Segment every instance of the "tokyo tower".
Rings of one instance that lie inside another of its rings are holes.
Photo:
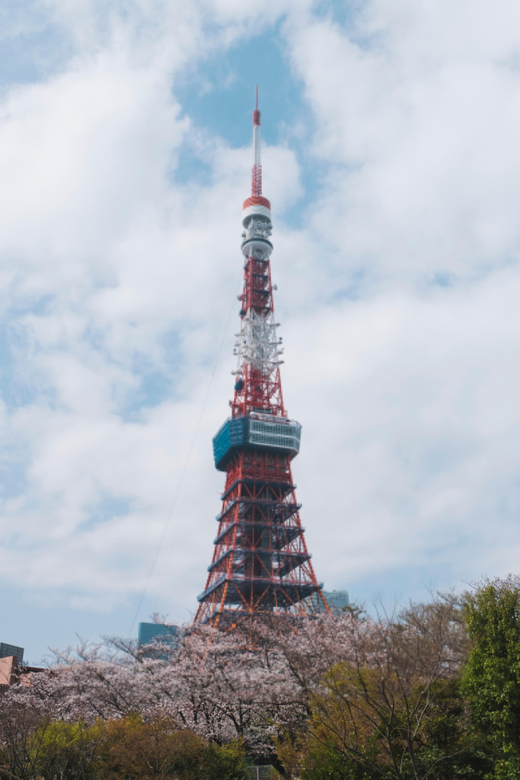
[[[230,418],[226,420],[212,441],[216,468],[227,473],[213,555],[205,589],[200,596],[195,622],[227,627],[246,619],[275,614],[301,615],[329,611],[316,578],[306,546],[291,470],[291,461],[300,451],[301,424],[288,418],[284,405],[280,375],[282,349],[274,314],[270,259],[273,248],[270,238],[272,231],[270,202],[262,194],[260,119],[257,88],[255,109],[253,113],[253,145],[252,192],[243,205],[242,253],[244,258],[244,276],[240,315],[240,329],[236,337],[235,352],[238,360]]]

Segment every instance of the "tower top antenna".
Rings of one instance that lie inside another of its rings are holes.
[[[262,177],[261,154],[261,138],[260,133],[261,115],[258,106],[258,85],[256,85],[255,92],[255,109],[253,113],[253,149],[254,161],[252,173],[252,196],[262,196]]]

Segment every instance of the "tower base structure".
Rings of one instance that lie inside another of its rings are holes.
[[[326,605],[312,568],[299,515],[300,506],[297,502],[288,453],[271,449],[250,449],[234,452],[230,449],[229,461],[219,461],[221,468],[227,471],[217,535],[214,541],[215,549],[206,588],[199,598],[198,622],[214,622],[229,625],[241,620],[281,614],[303,615],[324,612]]]

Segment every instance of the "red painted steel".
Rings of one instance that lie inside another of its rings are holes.
[[[291,470],[290,455],[275,447],[270,450],[245,448],[232,455],[226,466],[226,480],[213,555],[206,584],[195,619],[199,623],[210,622],[215,625],[232,625],[241,619],[276,614],[311,614],[329,610],[314,572],[306,545]],[[248,416],[252,413],[262,413],[274,422],[286,419],[279,366],[263,372],[246,362],[241,377],[242,382],[237,382],[231,407],[232,417]],[[245,258],[240,317],[255,316],[261,319],[274,314],[270,260],[250,256]],[[252,196],[245,201],[244,210],[254,205],[270,208],[269,201],[261,196],[261,179],[255,173],[256,163],[253,169]],[[254,123],[260,125],[260,113],[256,104]]]

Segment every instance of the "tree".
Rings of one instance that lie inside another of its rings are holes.
[[[471,746],[467,740],[464,720],[465,714],[458,688],[458,676],[466,655],[467,646],[460,606],[456,598],[444,597],[426,605],[413,605],[395,618],[380,616],[377,621],[359,613],[341,622],[342,632],[348,634],[342,658],[329,668],[310,696],[311,710],[301,764],[306,779],[319,780],[324,776],[324,764],[330,768],[330,777],[366,778],[398,778],[418,780],[429,778],[451,778],[458,761],[459,778],[473,771],[471,764],[464,768],[462,758],[468,759]]]
[[[465,692],[469,700],[473,723],[486,742],[486,751],[492,762],[487,777],[494,778],[520,778],[520,578],[510,576],[506,579],[487,581],[475,587],[473,592],[466,594],[464,611],[467,629],[472,645],[463,678]]]
[[[226,632],[206,627],[187,628],[175,645],[158,645],[153,653],[122,642],[80,648],[77,654],[65,654],[53,670],[35,677],[31,688],[11,690],[7,696],[21,704],[43,703],[48,719],[92,726],[101,721],[120,721],[121,726],[110,726],[115,740],[110,755],[119,751],[126,761],[125,735],[135,729],[134,742],[145,740],[149,756],[153,728],[169,722],[172,730],[201,738],[219,761],[224,758],[216,749],[238,740],[252,758],[270,761],[288,773],[305,769],[309,779],[326,757],[332,772],[354,772],[353,777],[439,778],[467,748],[461,737],[466,709],[460,706],[457,678],[467,653],[467,641],[458,600],[446,597],[425,605],[415,605],[396,616],[381,615],[375,620],[355,608],[334,616],[264,621]],[[160,773],[160,751],[182,737],[165,737],[162,729],[156,747],[155,770],[150,757],[146,771]],[[140,761],[146,750],[134,758]]]
[[[36,731],[30,741],[31,752],[33,753],[33,762],[36,769],[38,778],[45,780],[97,780],[95,769],[96,759],[92,729],[87,727],[82,723],[73,723],[69,724],[62,721],[50,722],[46,720]]]
[[[153,718],[146,723],[138,714],[114,720],[98,720],[91,726],[81,723],[66,723],[62,720],[34,722],[27,733],[19,731],[5,753],[8,760],[0,770],[1,780],[121,780],[234,780],[245,780],[245,757],[243,747],[237,743],[219,747],[188,730],[180,730],[170,718]]]
[[[140,716],[134,715],[118,720],[105,722],[99,721],[92,731],[96,743],[97,773],[98,780],[117,780],[122,777],[128,780],[161,780],[166,777],[182,780],[243,780],[245,773],[245,759],[240,746],[234,745],[224,748],[207,742],[201,737],[188,730],[180,730],[170,718],[154,718],[145,723]]]
[[[6,694],[1,694],[0,700],[0,780],[10,780],[15,777],[19,780],[35,780],[38,776],[37,762],[42,739],[48,722],[44,706],[36,697],[13,698]],[[35,732],[39,732],[39,738],[35,738]]]

